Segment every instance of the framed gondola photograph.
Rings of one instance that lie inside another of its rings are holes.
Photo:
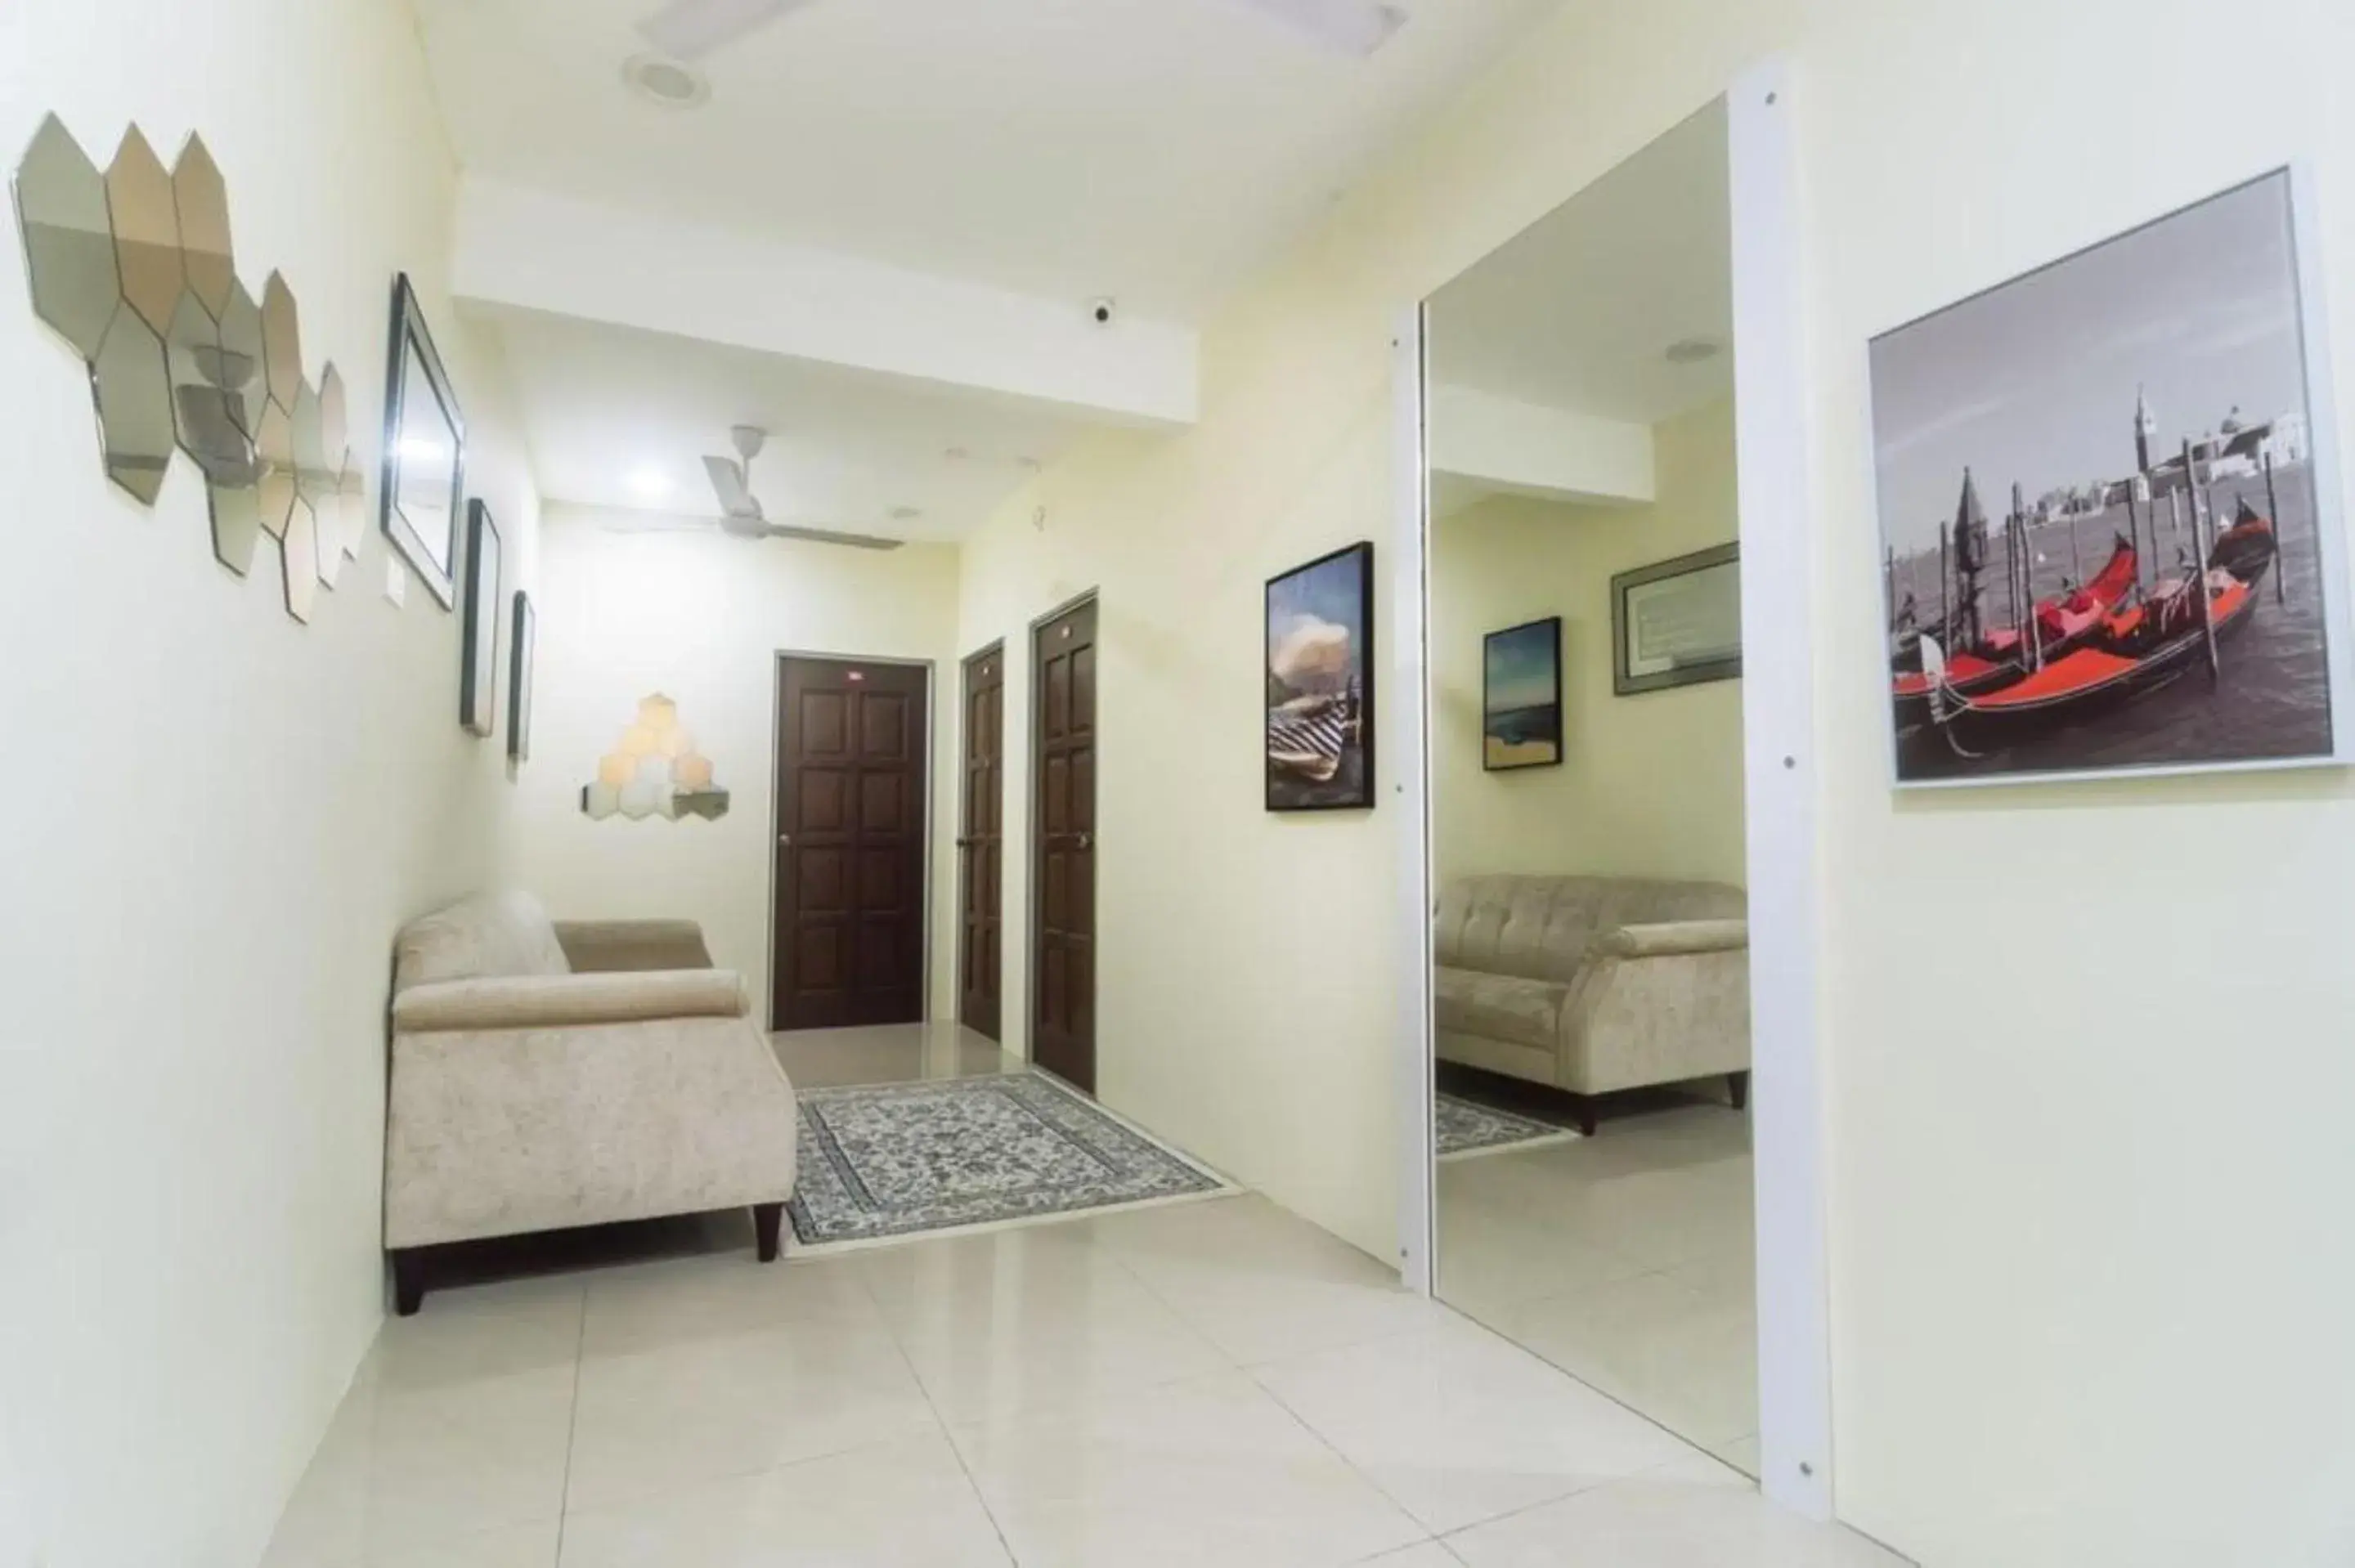
[[[464,505],[465,424],[417,297],[405,272],[395,278],[386,398],[380,518],[383,532],[445,609],[454,607],[456,569]]]
[[[500,616],[501,539],[488,505],[477,496],[469,503],[464,576],[465,586],[462,636],[461,725],[470,733],[485,738],[495,732],[496,646]]]
[[[1373,546],[1359,542],[1270,578],[1265,588],[1265,808],[1279,812],[1371,808],[1374,802],[1373,653]]]
[[[2310,187],[2298,169],[2274,170],[1876,336],[1869,351],[1893,779],[1902,787],[2339,763],[2350,756],[2346,576],[2326,350],[2313,309],[2320,286]]]

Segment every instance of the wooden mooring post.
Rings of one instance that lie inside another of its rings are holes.
[[[2203,529],[2200,492],[2194,486],[2195,475],[2190,444],[2187,438],[2182,446],[2185,477],[2184,493],[2190,513],[2193,541],[2192,584],[2205,644],[2211,687],[2221,677],[2221,662],[2214,624],[2212,601],[2209,589],[2206,564],[2209,547]]]
[[[2267,502],[2267,521],[2273,531],[2275,555],[2273,571],[2275,579],[2277,605],[2286,603],[2286,558],[2284,544],[2285,535],[2277,498],[2272,453],[2268,449],[2264,455],[2264,474]]]

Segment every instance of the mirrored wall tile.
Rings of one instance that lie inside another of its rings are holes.
[[[296,620],[306,623],[311,620],[319,588],[315,522],[311,508],[298,499],[293,507],[282,544],[286,609]]]
[[[163,342],[126,301],[117,311],[91,367],[106,471],[114,482],[143,503],[152,505],[159,493],[175,445],[171,389]]]
[[[349,438],[346,395],[341,373],[332,362],[324,368],[318,386],[322,450],[326,459],[329,488],[333,488],[350,469]]]
[[[263,369],[264,350],[261,310],[241,282],[232,279],[227,301],[218,313],[220,351],[220,387],[229,397],[228,410],[250,441],[258,436],[267,390]]]
[[[15,192],[35,313],[75,348],[85,362],[95,361],[121,295],[103,175],[54,114],[43,121],[17,169]]]
[[[359,453],[346,450],[338,483],[338,510],[340,518],[338,542],[341,553],[346,560],[357,559],[367,526],[364,476]]]
[[[326,468],[321,402],[317,392],[306,379],[300,384],[291,412],[297,494],[314,513],[332,488],[333,476]]]
[[[136,125],[126,131],[105,179],[122,296],[157,334],[167,333],[185,284],[174,191],[170,175]]]
[[[249,574],[261,530],[257,489],[250,483],[235,485],[208,484],[208,501],[214,552],[220,563],[241,577]]]
[[[612,817],[620,810],[619,786],[602,780],[583,787],[582,810],[591,820],[601,820]]]
[[[298,314],[295,299],[282,274],[274,270],[266,281],[261,302],[261,331],[266,387],[271,399],[291,412],[300,393],[303,380]]]
[[[165,341],[178,445],[196,461],[210,484],[252,483],[254,473],[250,444],[231,416],[229,397],[218,384],[222,369],[216,323],[194,292],[183,292]]]
[[[215,317],[225,309],[235,277],[231,249],[227,194],[222,175],[200,137],[191,133],[179,154],[172,176],[186,286]]]
[[[289,515],[296,502],[295,468],[292,417],[286,410],[273,399],[265,404],[261,418],[257,441],[260,468],[258,478],[261,527],[273,537],[285,537]]]

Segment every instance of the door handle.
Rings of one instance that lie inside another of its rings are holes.
[[[1076,835],[1077,843],[1076,847],[1082,850],[1090,850],[1092,846],[1092,838],[1091,833],[1083,832]]]
[[[792,842],[792,835],[788,833],[780,833],[777,841],[780,846],[791,847]]]

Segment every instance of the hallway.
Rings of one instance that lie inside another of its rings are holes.
[[[1401,1292],[1391,1270],[1255,1194],[1196,1202],[755,1267],[732,1219],[710,1225],[704,1254],[436,1291],[421,1317],[389,1321],[279,1529],[269,1568],[777,1568],[799,1564],[1248,1565],[1633,1563],[1659,1568],[1869,1568],[1899,1561],[1843,1530],[1807,1525],[1764,1503],[1742,1477],[1451,1310]],[[976,1038],[940,1027],[778,1037],[795,1074],[834,1082],[1020,1069]]]

